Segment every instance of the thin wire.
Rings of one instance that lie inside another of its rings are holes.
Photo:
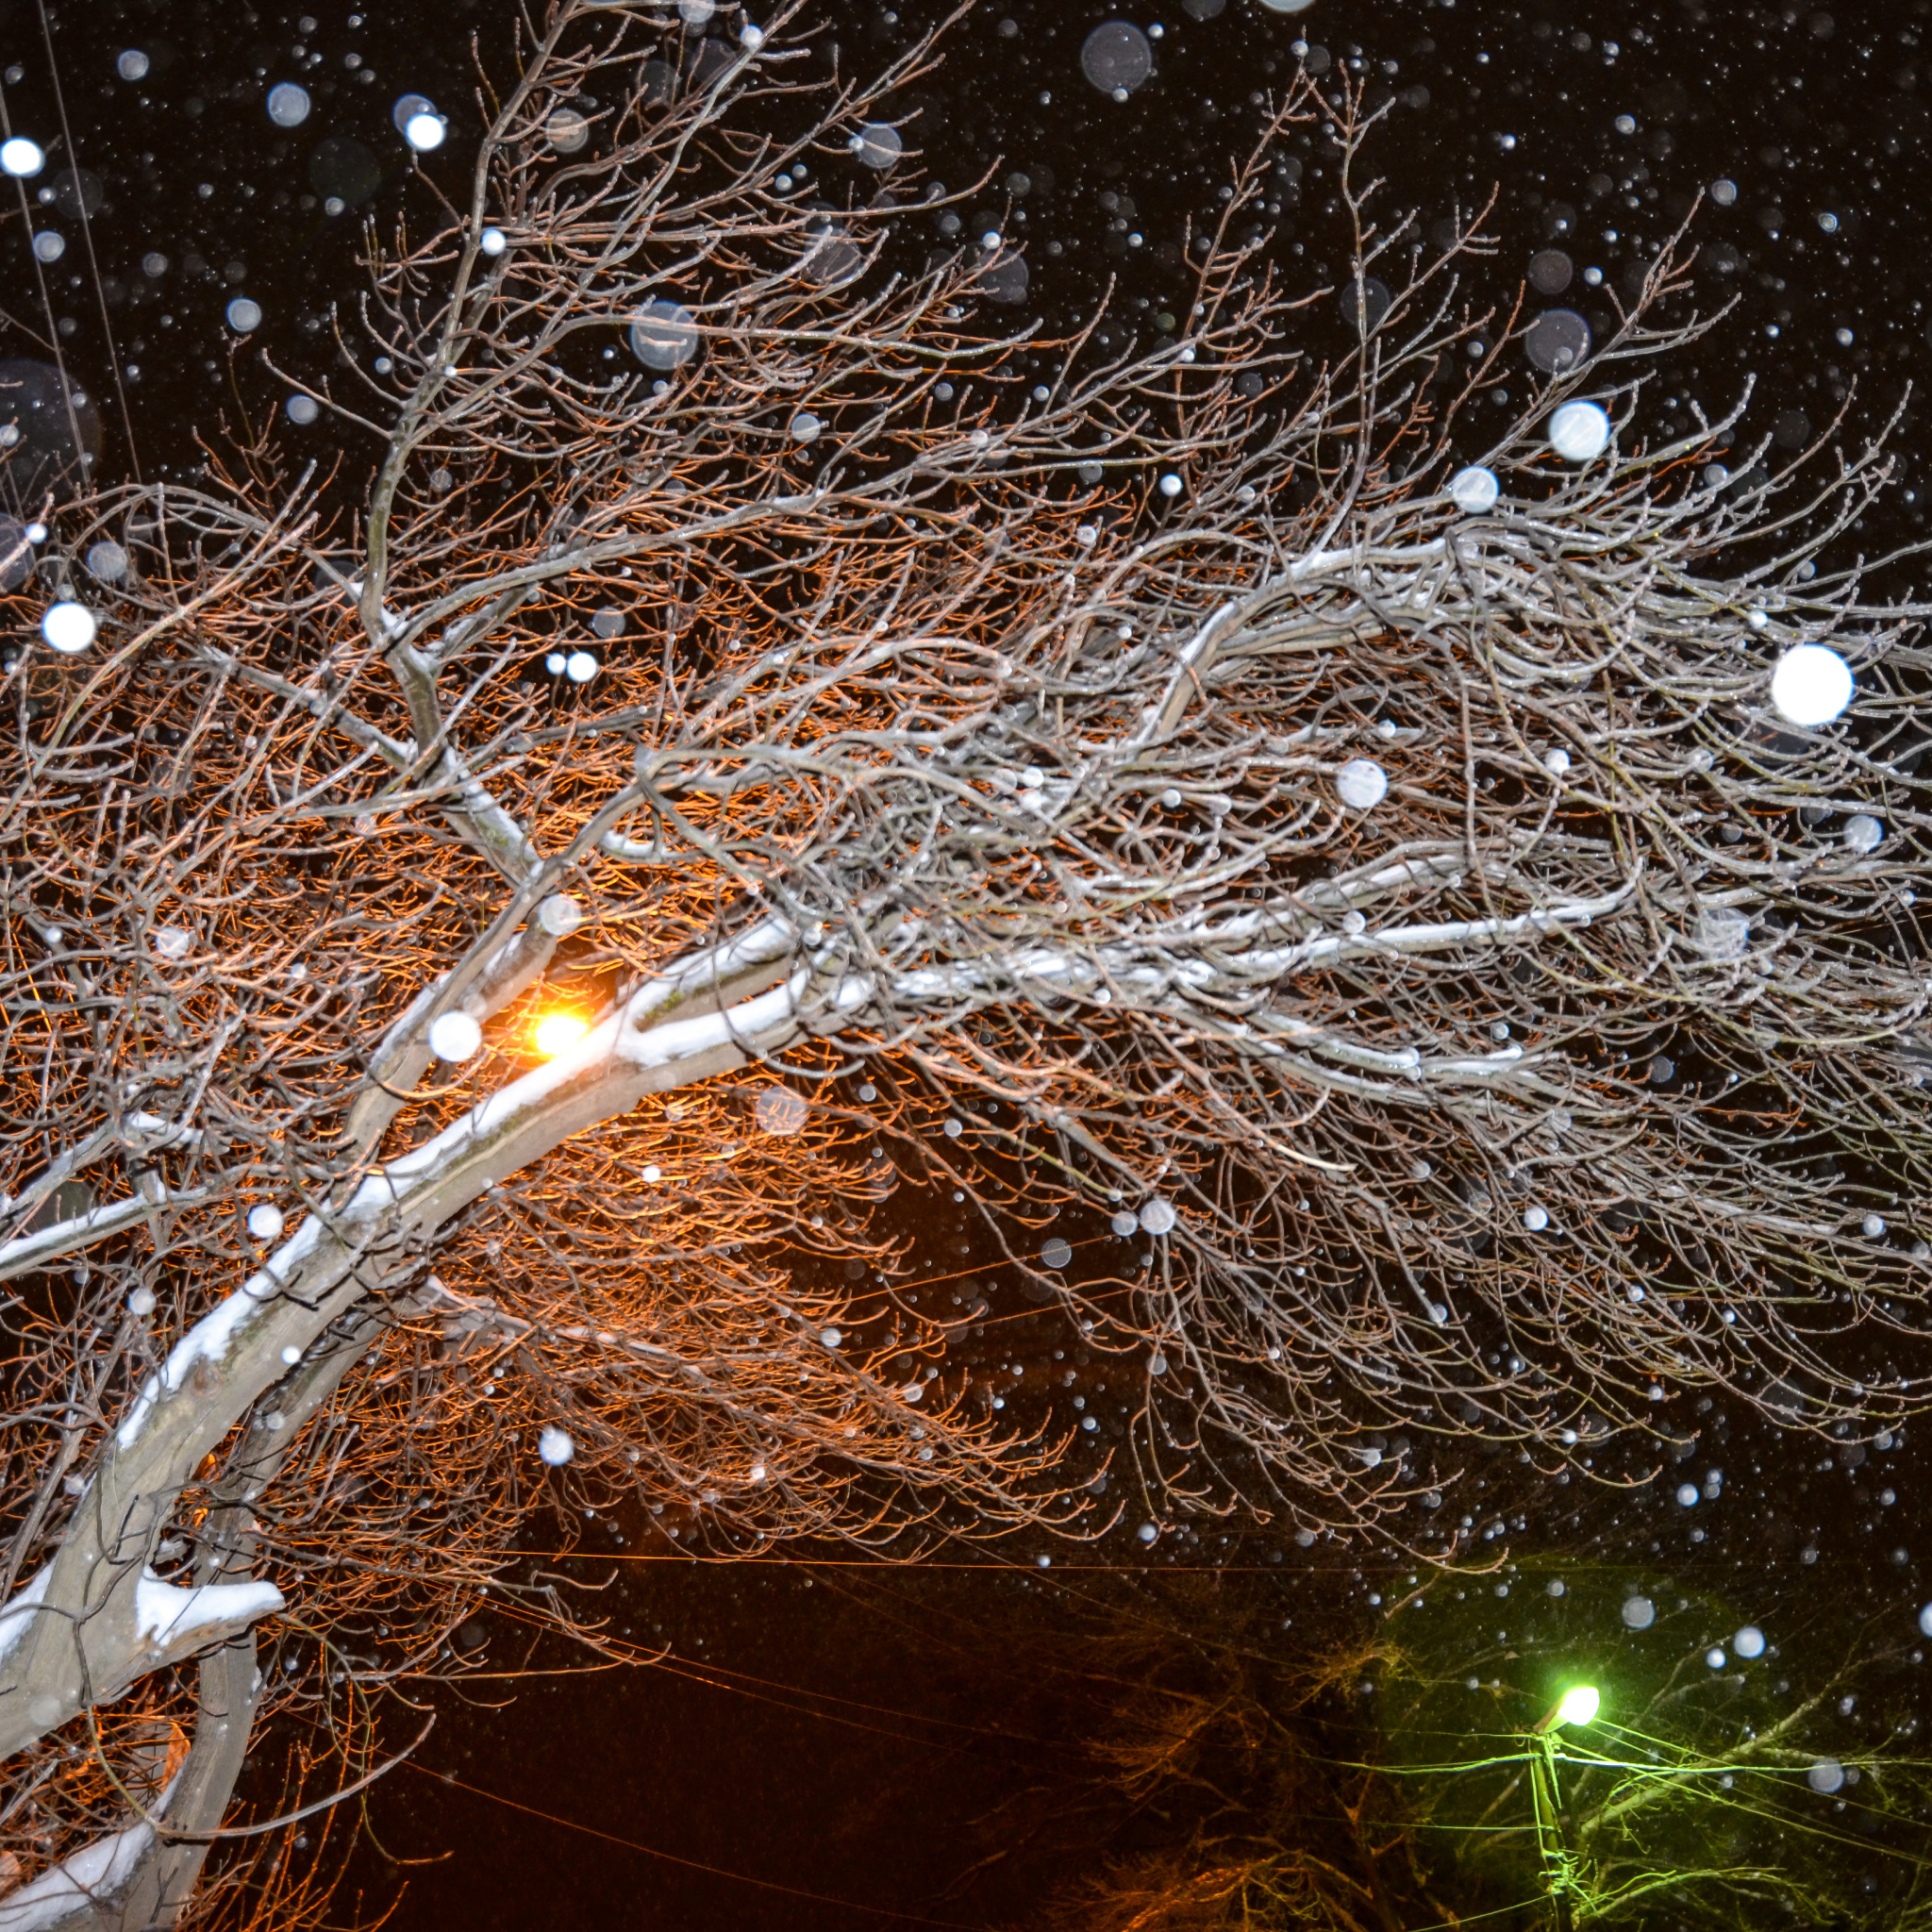
[[[436,1772],[410,1759],[410,1766],[435,1781],[485,1798],[535,1818],[689,1869],[731,1879],[737,1882],[850,1911],[860,1911],[908,1924],[945,1928],[945,1932],[983,1932],[983,1928],[963,1922],[942,1921],[910,1912],[838,1898],[685,1857],[550,1813],[468,1783],[448,1773]]]
[[[127,399],[93,242],[86,197],[80,182],[78,158],[68,122],[44,0],[37,0],[37,8],[63,143],[75,183],[75,198],[107,348],[108,359],[122,413],[130,466],[138,484],[142,480]],[[74,425],[78,449],[78,425]]]

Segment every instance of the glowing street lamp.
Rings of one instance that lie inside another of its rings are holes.
[[[1578,1685],[1568,1690],[1559,1701],[1557,1711],[1557,1720],[1559,1724],[1581,1726],[1595,1722],[1601,1707],[1601,1697],[1597,1689],[1590,1685]]]
[[[584,1037],[589,1029],[588,1022],[575,1015],[560,1011],[543,1016],[537,1024],[534,1037],[538,1051],[547,1058],[554,1058],[563,1053]]]
[[[1535,1735],[1543,1736],[1560,1727],[1588,1725],[1597,1720],[1602,1705],[1601,1693],[1596,1687],[1580,1683],[1565,1690],[1557,1703],[1535,1728]]]

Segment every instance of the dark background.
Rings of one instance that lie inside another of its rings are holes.
[[[1114,328],[1146,334],[1184,302],[1183,221],[1203,218],[1294,62],[1353,71],[1397,106],[1374,158],[1423,231],[1495,195],[1496,252],[1470,291],[1476,308],[1513,302],[1537,250],[1566,250],[1577,278],[1558,298],[1595,326],[1700,195],[1698,297],[1712,331],[1652,380],[1641,422],[1657,433],[1750,394],[1732,463],[1760,436],[1794,447],[1851,396],[1848,435],[1873,431],[1900,406],[1901,480],[1857,538],[1874,555],[1919,537],[1924,431],[1907,390],[1932,376],[1923,293],[1928,254],[1926,0],[1835,15],[1810,7],[1351,4],[1324,0],[1290,18],[1250,0],[1161,7],[994,2],[962,22],[920,104],[926,173],[958,189],[987,175],[984,208],[1028,254],[1028,314],[1051,328],[1089,316],[1110,286]],[[970,1552],[910,1574],[849,1564],[836,1549],[749,1565],[694,1562],[647,1522],[587,1525],[587,1547],[558,1573],[601,1586],[613,1631],[669,1651],[660,1666],[580,1674],[582,1659],[539,1646],[534,1661],[560,1673],[518,1687],[490,1675],[441,1700],[431,1741],[370,1796],[349,1883],[370,1916],[402,1896],[394,1927],[629,1924],[799,1927],[1019,1922],[1106,1846],[975,1824],[1062,1761],[1070,1786],[1086,1774],[1080,1738],[1039,1735],[1044,1639],[1098,1592],[1136,1603],[1134,1571],[1230,1566],[1279,1594],[1283,1646],[1374,1610],[1412,1566],[1366,1548],[1166,1523],[1150,1551],[1134,1535],[1142,1512],[1126,1497],[1120,1533],[1098,1546]],[[476,131],[472,51],[501,75],[515,17],[506,0],[276,8],[178,0],[8,5],[0,12],[8,125],[48,147],[31,222],[66,244],[38,274],[17,203],[0,226],[0,355],[60,360],[99,402],[106,475],[183,473],[220,426],[258,428],[355,477],[372,455],[328,423],[291,425],[276,367],[313,382],[374,353],[357,325],[362,218],[386,227],[421,189],[390,115],[400,94],[426,94],[452,123],[430,175],[462,181]],[[1642,1579],[1691,1579],[1785,1639],[1861,1621],[1908,1641],[1927,1587],[1916,1439],[1875,1450],[1776,1437],[1719,1403],[1686,1398],[1600,1471],[1630,1488],[1540,1487],[1509,1455],[1474,1448],[1441,1515],[1478,1555],[1551,1553]],[[1289,288],[1332,287],[1347,270],[1322,215],[1332,182],[1309,173],[1263,222]],[[1082,78],[1080,43],[1108,18],[1161,25],[1154,77],[1121,104]],[[948,1203],[908,1184],[891,1202],[937,1293],[977,1264]],[[819,11],[849,65],[879,58],[936,9],[824,0]],[[994,1357],[1046,1368],[1078,1339],[984,1268],[977,1280],[1008,1322]],[[487,1670],[508,1672],[526,1656],[525,1634],[487,1616],[468,1634]],[[299,79],[314,105],[300,127],[277,129],[264,96]],[[819,172],[827,192],[872,192],[877,180],[833,155]],[[1310,346],[1341,345],[1341,308],[1327,302],[1307,318]],[[260,304],[262,326],[242,340],[223,321],[238,294]],[[125,50],[148,57],[139,82],[116,74]]]

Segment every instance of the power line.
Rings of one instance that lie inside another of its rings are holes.
[[[525,1814],[681,1867],[848,1911],[859,1911],[907,1924],[944,1928],[946,1932],[983,1932],[983,1927],[955,1921],[942,1921],[910,1912],[838,1898],[700,1861],[636,1841],[541,1809],[470,1784],[449,1773],[436,1772],[411,1759],[408,1766],[438,1782],[487,1799]]]

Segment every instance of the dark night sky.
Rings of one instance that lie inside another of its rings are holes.
[[[1305,61],[1349,68],[1399,102],[1375,155],[1391,201],[1430,225],[1497,192],[1482,305],[1512,302],[1538,250],[1566,252],[1576,277],[1559,297],[1603,330],[1607,297],[1704,195],[1693,227],[1711,333],[1652,381],[1641,422],[1660,432],[1694,399],[1715,414],[1754,384],[1738,440],[1802,441],[1857,385],[1851,424],[1871,428],[1932,371],[1924,302],[1932,0],[1831,12],[1673,0],[1624,7],[1323,0],[1291,17],[1250,0],[1099,6],[1085,0],[991,0],[958,26],[924,102],[926,173],[957,187],[990,173],[987,204],[1029,254],[1030,308],[1049,328],[1090,314],[1112,276],[1114,314],[1143,332],[1182,299],[1181,223],[1206,215],[1257,125],[1263,92]],[[801,1565],[694,1566],[645,1524],[598,1524],[587,1542],[623,1557],[607,1600],[615,1627],[675,1651],[670,1668],[541,1678],[495,1710],[500,1679],[449,1700],[421,1764],[587,1829],[534,1820],[408,1768],[376,1790],[368,1816],[385,1852],[416,1867],[393,1927],[640,1924],[804,1928],[900,1924],[873,1907],[963,1925],[1025,1919],[1041,1887],[1068,1874],[1040,1847],[952,1898],[944,1889],[985,1850],[968,1823],[1019,1789],[1066,1742],[1027,1732],[1026,1632],[1051,1628],[1086,1565],[1242,1565],[1279,1593],[1285,1644],[1324,1617],[1368,1616],[1406,1566],[1364,1549],[1167,1530],[1144,1556],[1134,1512],[1115,1541],[1030,1569],[1042,1545],[913,1578]],[[471,36],[500,73],[513,10],[503,0],[251,8],[243,0],[4,0],[0,42],[8,123],[54,155],[32,207],[52,326],[18,209],[0,227],[0,355],[62,359],[101,403],[106,471],[159,475],[195,463],[194,434],[245,419],[352,475],[371,452],[287,419],[285,371],[341,381],[330,317],[356,356],[358,214],[387,223],[418,192],[391,109],[404,93],[428,95],[451,122],[429,175],[464,179],[477,122],[467,98]],[[1469,1516],[1475,1548],[1550,1552],[1641,1579],[1695,1578],[1788,1643],[1851,1613],[1907,1634],[1926,1594],[1914,1437],[1872,1453],[1790,1441],[1689,1401],[1663,1420],[1682,1453],[1633,1491],[1541,1490],[1508,1458],[1473,1458],[1442,1518]],[[1313,289],[1344,269],[1320,216],[1330,183],[1311,173],[1269,225],[1288,286]],[[1158,29],[1154,75],[1122,104],[1082,77],[1081,42],[1108,18]],[[815,0],[852,63],[865,64],[938,12],[923,1]],[[907,1185],[893,1201],[936,1295],[968,1264],[948,1205]],[[1902,427],[1903,480],[1858,539],[1872,552],[1921,535],[1922,427],[1913,403]],[[1039,1364],[1075,1340],[1047,1309],[1013,1322],[994,1357]],[[398,1870],[365,1843],[350,1874],[369,1907],[394,1897]],[[650,1857],[612,1839],[852,1903],[829,1907]],[[297,80],[313,103],[300,125],[276,127],[266,97]],[[500,1670],[523,1654],[517,1632],[489,1627],[486,1656]],[[259,305],[261,325],[244,340],[224,322],[238,297]],[[841,192],[858,166],[830,156],[820,177]],[[1333,304],[1309,317],[1311,341],[1341,321]],[[1641,1451],[1611,1473],[1647,1474]]]

